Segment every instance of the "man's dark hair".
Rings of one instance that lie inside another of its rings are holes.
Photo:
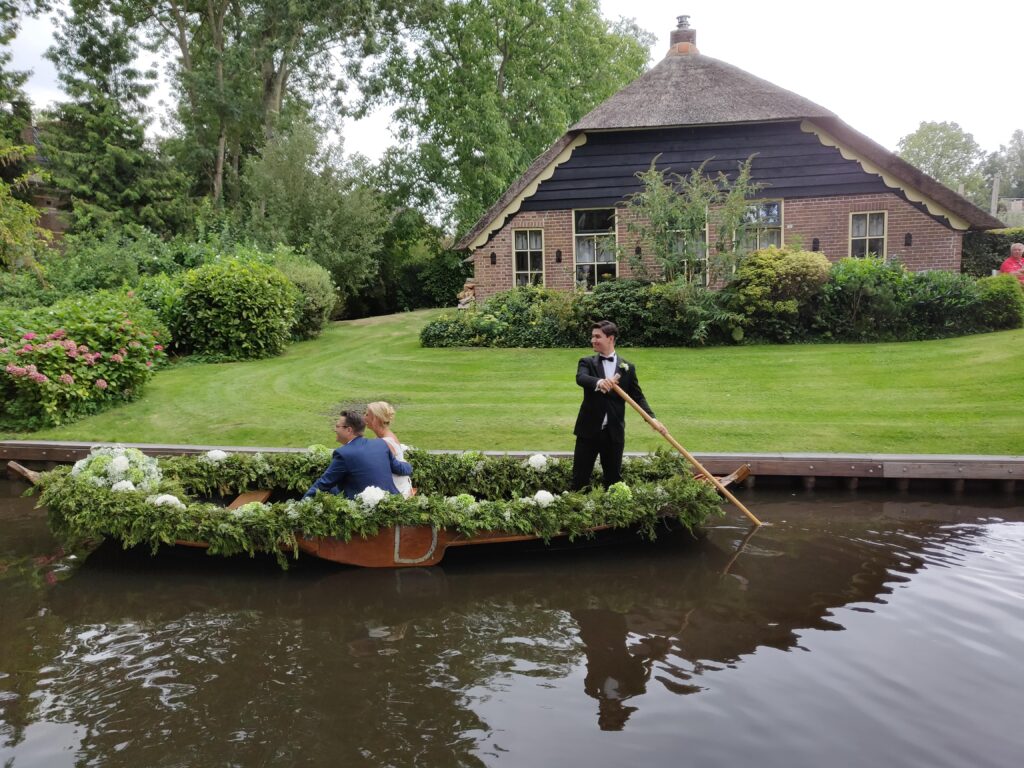
[[[617,338],[619,334],[618,327],[614,322],[606,320],[603,320],[592,323],[591,330],[600,330],[604,335]]]
[[[361,412],[355,411],[342,411],[339,416],[344,420],[345,424],[351,428],[358,435],[364,434],[365,429],[365,421],[364,416]]]

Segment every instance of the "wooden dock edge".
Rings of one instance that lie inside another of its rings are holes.
[[[814,488],[818,482],[854,489],[862,485],[894,485],[901,490],[907,490],[911,482],[932,481],[951,488],[955,492],[963,491],[968,482],[994,484],[1004,492],[1014,493],[1018,486],[1024,486],[1024,460],[1024,456],[955,455],[939,454],[723,453],[695,453],[695,457],[710,471],[718,475],[728,474],[741,465],[750,465],[750,476],[743,482],[747,488],[762,479],[770,481],[798,481],[806,488]],[[10,440],[0,442],[0,462],[15,461],[40,469],[73,462],[85,457],[93,447],[115,445],[110,443]],[[297,448],[120,443],[126,447],[138,448],[148,455],[160,456],[198,454],[214,449],[244,453],[289,453],[304,450]],[[489,455],[506,455],[525,458],[535,453],[561,458],[571,458],[571,452],[531,451],[482,451]],[[433,453],[450,453],[455,451],[429,451]],[[644,455],[629,452],[628,456]]]

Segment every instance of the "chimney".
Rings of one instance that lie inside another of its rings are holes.
[[[689,15],[682,15],[677,17],[678,27],[672,31],[670,37],[670,47],[669,54],[685,55],[699,52],[696,46],[696,30],[689,26]]]

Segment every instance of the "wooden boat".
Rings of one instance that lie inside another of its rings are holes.
[[[393,526],[382,529],[373,537],[345,539],[328,537],[298,538],[300,552],[335,563],[372,568],[426,567],[438,564],[444,558],[447,548],[519,542],[540,541],[540,536],[528,534],[513,534],[503,531],[480,531],[471,536],[427,525]],[[228,505],[228,509],[234,509],[253,502],[266,502],[271,496],[271,491],[260,490],[242,493]],[[742,482],[750,473],[750,466],[745,464],[729,475],[718,479],[723,486]],[[39,474],[11,460],[7,467],[33,484],[38,482]],[[196,548],[208,548],[207,542],[178,540],[175,545]],[[587,533],[597,533],[611,529],[607,524],[590,528]],[[555,538],[567,537],[569,534],[558,534]]]

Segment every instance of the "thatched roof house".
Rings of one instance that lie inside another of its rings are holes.
[[[641,187],[636,174],[647,169],[657,155],[659,169],[685,174],[707,160],[707,172],[735,171],[739,163],[753,154],[752,176],[763,187],[753,204],[756,244],[784,244],[795,239],[833,259],[875,253],[900,260],[912,269],[959,269],[963,231],[1002,226],[995,218],[845,124],[829,110],[722,61],[698,53],[695,33],[682,16],[679,28],[673,31],[670,50],[661,62],[583,117],[539,157],[458,243],[474,262],[478,297],[521,284],[538,283],[566,289],[629,274],[629,268],[600,243],[613,235],[618,246],[632,249],[622,207],[626,198]]]

